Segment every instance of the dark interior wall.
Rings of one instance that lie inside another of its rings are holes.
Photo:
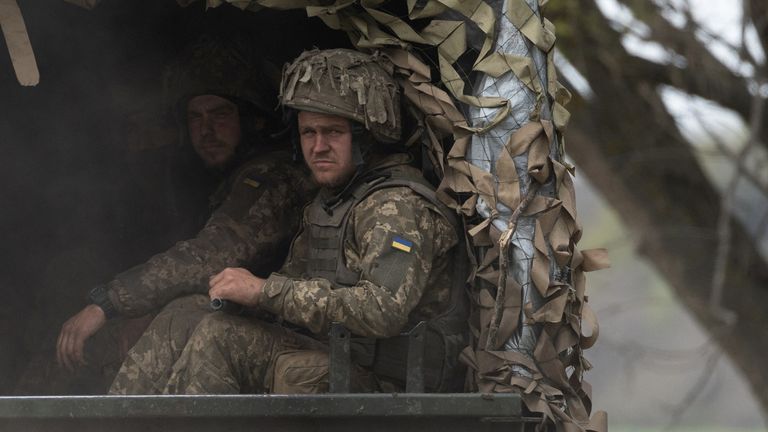
[[[203,32],[232,33],[247,37],[262,48],[266,56],[279,66],[306,48],[347,45],[345,36],[329,31],[318,19],[308,19],[303,11],[275,11],[245,12],[229,6],[206,10],[202,2],[181,9],[174,0],[106,1],[90,11],[59,1],[47,2],[43,8],[37,0],[19,0],[42,77],[37,87],[21,87],[16,81],[4,41],[0,38],[0,192],[3,204],[0,213],[0,294],[4,300],[0,309],[0,394],[11,387],[14,373],[34,352],[52,348],[61,323],[83,306],[85,293],[95,284],[107,282],[111,276],[170,246],[175,241],[193,234],[202,221],[204,195],[190,172],[179,174],[178,159],[184,150],[178,143],[178,129],[164,113],[162,77],[165,65],[185,46]]]

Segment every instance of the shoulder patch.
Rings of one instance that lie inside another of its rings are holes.
[[[261,185],[261,182],[258,181],[250,178],[247,178],[243,180],[243,182],[244,184],[257,188]]]
[[[393,248],[410,254],[413,244],[412,242],[402,237],[398,236],[394,236],[392,239],[391,246]]]

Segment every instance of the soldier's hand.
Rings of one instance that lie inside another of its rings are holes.
[[[97,305],[92,304],[87,306],[64,323],[57,341],[57,362],[71,371],[78,365],[85,365],[84,349],[85,341],[103,327],[106,322],[106,317],[103,310]]]
[[[257,277],[247,270],[242,268],[227,268],[210,279],[209,284],[210,288],[209,293],[210,298],[216,298],[225,299],[249,307],[253,307],[257,306],[265,280]]]

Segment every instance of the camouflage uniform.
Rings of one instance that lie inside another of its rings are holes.
[[[245,267],[257,274],[265,274],[279,265],[291,236],[298,226],[300,210],[307,200],[311,185],[304,169],[292,162],[288,153],[275,152],[260,157],[247,163],[236,172],[231,183],[231,191],[200,232],[194,239],[179,242],[167,251],[153,257],[146,263],[135,267],[119,275],[107,285],[109,299],[120,316],[138,316],[163,306],[173,299],[186,294],[207,293],[209,277],[228,267]]]
[[[258,311],[274,315],[274,322],[252,317],[233,316],[218,312],[203,316],[174,365],[165,393],[230,393],[253,392],[296,393],[327,391],[328,359],[327,333],[331,322],[339,322],[360,338],[388,338],[418,322],[436,317],[435,323],[453,308],[457,286],[461,292],[461,277],[454,277],[455,255],[459,252],[457,231],[418,170],[407,165],[411,157],[392,152],[399,147],[402,127],[398,86],[393,77],[394,67],[381,53],[369,55],[349,50],[306,51],[284,70],[280,98],[284,107],[344,117],[351,120],[351,155],[356,171],[345,187],[321,190],[313,202],[305,208],[301,229],[294,239],[289,257],[280,271],[267,277],[258,301]],[[389,386],[362,363],[353,370],[352,391],[392,390]],[[148,362],[166,348],[149,348],[140,359]],[[457,357],[457,350],[446,351],[445,357]],[[465,328],[465,318],[458,327]]]
[[[302,229],[294,239],[288,259],[280,271],[268,277],[259,302],[259,308],[275,315],[279,321],[290,323],[288,327],[219,313],[207,315],[198,326],[173,370],[166,393],[228,393],[281,391],[281,386],[294,392],[327,390],[327,346],[323,343],[331,322],[340,322],[357,336],[379,338],[397,335],[410,324],[436,316],[447,306],[452,274],[451,268],[453,248],[458,242],[456,230],[441,214],[434,204],[407,187],[392,187],[375,191],[352,208],[345,231],[343,255],[347,269],[359,274],[358,280],[348,287],[313,274],[309,252],[312,248],[308,218],[314,208],[320,208],[332,191],[323,190],[313,203],[305,209]],[[281,360],[284,356],[301,357],[301,352],[318,354],[304,357],[311,372],[284,378]],[[359,368],[353,381],[353,390],[379,390],[378,386],[371,374]],[[385,158],[379,165],[391,167],[405,162],[402,154]],[[405,239],[408,251],[395,247],[396,239]],[[290,382],[278,385],[274,382],[278,376]],[[293,385],[306,378],[312,379],[303,386]],[[414,169],[411,175],[421,175]]]
[[[211,217],[201,232],[193,239],[180,242],[164,253],[154,256],[146,263],[120,274],[107,286],[109,298],[120,315],[129,316],[140,315],[168,304],[152,323],[129,353],[109,392],[115,394],[149,394],[158,392],[157,383],[165,381],[172,365],[179,355],[190,333],[209,310],[207,293],[209,278],[227,267],[244,267],[257,274],[265,274],[278,267],[287,249],[290,237],[298,228],[300,211],[312,187],[304,170],[291,161],[289,154],[276,152],[247,163],[238,171],[231,183],[231,192]]]
[[[129,351],[109,390],[109,394],[160,394],[170,374],[171,367],[179,357],[191,333],[206,314],[210,313],[210,300],[207,295],[199,294],[195,294],[175,299],[166,306],[162,310],[154,319],[138,341]]]

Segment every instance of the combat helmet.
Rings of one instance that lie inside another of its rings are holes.
[[[166,106],[180,114],[189,99],[202,94],[212,94],[224,97],[232,100],[249,104],[265,117],[274,116],[278,77],[276,68],[265,61],[253,44],[249,43],[241,38],[226,37],[214,34],[204,34],[194,43],[185,48],[177,58],[166,70],[164,96]],[[275,73],[270,75],[270,67]]]
[[[385,56],[377,52],[369,54],[347,49],[316,50],[306,51],[284,68],[280,89],[279,99],[283,107],[299,110],[316,112],[341,116],[357,122],[365,127],[377,142],[393,144],[401,139],[402,125],[399,88],[393,77],[394,66]]]

